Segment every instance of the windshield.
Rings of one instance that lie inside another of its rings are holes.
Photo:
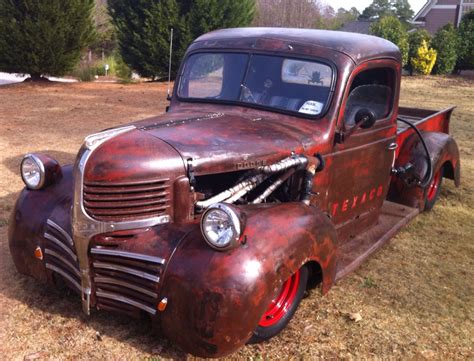
[[[321,114],[329,99],[332,80],[332,70],[330,66],[318,62],[306,60],[264,55],[252,55],[241,53],[197,53],[190,56],[185,64],[178,89],[178,97],[186,99],[193,99],[214,101],[235,102],[256,105],[313,116]]]

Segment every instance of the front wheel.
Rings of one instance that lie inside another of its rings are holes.
[[[440,168],[433,176],[431,181],[425,190],[425,202],[424,211],[428,211],[432,209],[438,198],[441,188],[442,181],[443,175],[443,168]]]
[[[264,341],[273,337],[282,331],[286,326],[293,316],[303,297],[306,289],[308,278],[308,268],[303,266],[284,283],[275,297],[270,304],[260,320],[258,325],[253,335],[249,341],[249,343],[255,343]]]

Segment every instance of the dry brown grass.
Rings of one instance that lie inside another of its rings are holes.
[[[450,181],[445,182],[439,203],[432,212],[420,215],[389,244],[373,256],[357,271],[340,282],[323,298],[316,291],[305,299],[295,317],[283,333],[269,342],[243,348],[234,356],[249,358],[333,358],[460,359],[473,358],[474,320],[474,239],[473,194],[474,172],[473,147],[474,81],[461,78],[431,78],[407,78],[403,80],[402,104],[437,109],[453,104],[459,105],[452,118],[452,131],[461,149],[463,185],[457,190]],[[2,358],[19,359],[31,354],[52,359],[130,359],[186,357],[179,349],[152,333],[150,323],[104,312],[95,313],[89,319],[82,315],[79,299],[74,295],[64,295],[17,273],[9,256],[7,237],[8,218],[16,197],[22,186],[18,171],[20,156],[29,151],[47,151],[63,163],[72,161],[85,135],[110,126],[162,112],[165,106],[165,86],[161,84],[118,85],[114,84],[51,84],[38,86],[22,84],[0,88],[0,354]],[[360,312],[363,321],[355,323],[346,316],[352,312]]]

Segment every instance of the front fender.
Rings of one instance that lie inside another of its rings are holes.
[[[192,354],[205,357],[218,357],[231,353],[245,344],[249,339],[270,302],[284,281],[309,260],[319,262],[323,272],[323,292],[327,292],[334,280],[336,269],[336,232],[328,217],[315,208],[299,203],[286,203],[277,205],[246,206],[242,208],[248,217],[244,234],[245,244],[226,252],[219,252],[209,247],[205,242],[197,225],[178,246],[165,272],[161,296],[168,298],[168,306],[160,315],[161,328],[168,337]]]
[[[51,281],[51,273],[46,270],[43,262],[35,257],[35,250],[39,245],[43,250],[43,231],[48,219],[52,219],[71,235],[70,212],[72,201],[72,166],[63,166],[62,171],[63,177],[55,183],[41,190],[29,190],[25,187],[20,194],[11,215],[9,226],[9,246],[12,257],[17,270],[21,273],[32,276],[37,279],[43,281]]]
[[[433,168],[433,174],[436,174],[443,166],[444,170],[444,177],[454,180],[456,186],[460,186],[460,158],[457,144],[453,138],[448,134],[437,132],[423,132],[422,134],[430,155]],[[423,178],[427,171],[426,153],[418,136],[414,133],[404,142],[399,155],[395,164],[396,167],[403,166],[409,162],[414,165],[416,174],[419,178]],[[395,179],[392,183],[389,197],[392,201],[421,209],[424,209],[424,196],[426,189],[416,186],[410,187],[405,184],[399,179]]]

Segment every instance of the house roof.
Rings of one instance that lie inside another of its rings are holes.
[[[217,30],[203,35],[194,42],[193,48],[206,47],[220,47],[224,46],[229,47],[255,47],[255,42],[261,39],[279,40],[287,42],[290,46],[292,42],[304,45],[308,45],[320,47],[343,53],[352,58],[355,63],[359,63],[369,59],[386,57],[400,59],[400,53],[398,47],[391,42],[378,37],[348,32],[308,29],[282,28],[233,28],[231,29]]]
[[[346,23],[340,30],[341,31],[350,32],[364,34],[369,34],[370,32],[370,26],[373,22],[369,20],[357,20]]]

